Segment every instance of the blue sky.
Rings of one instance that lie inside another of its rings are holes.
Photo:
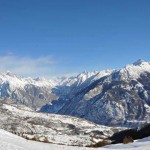
[[[0,0],[0,64],[1,62],[0,71],[5,71],[9,70],[24,76],[55,76],[67,74],[72,74],[85,71],[91,71],[98,70],[119,68],[140,58],[150,61],[150,0],[42,0]]]

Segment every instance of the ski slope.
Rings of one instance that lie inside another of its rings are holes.
[[[51,144],[44,143],[40,142],[30,141],[22,138],[16,135],[14,135],[8,132],[1,129],[0,130],[0,150],[113,150],[117,149],[122,150],[149,150],[150,144],[150,137],[136,141],[136,142],[129,144],[121,144],[111,145],[101,148],[95,148],[79,147],[74,147],[61,145]]]

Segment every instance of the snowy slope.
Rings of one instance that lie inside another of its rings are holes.
[[[6,131],[0,129],[0,150],[51,150],[49,149],[54,150],[116,150],[114,149],[119,150],[149,150],[150,144],[150,138],[146,138],[141,140],[139,140],[133,143],[124,145],[124,144],[111,145],[101,148],[92,148],[78,147],[74,147],[59,145],[49,144],[36,142],[34,141],[29,141],[17,136],[10,133]]]
[[[51,144],[41,143],[33,141],[29,141],[22,138],[18,136],[12,134],[6,131],[0,129],[0,150],[51,150],[49,149],[54,150],[68,150],[72,149],[73,150],[84,149],[84,150],[88,148],[71,147],[64,146]]]
[[[150,148],[150,137],[146,137],[148,138],[142,138],[144,139],[137,140],[132,143],[126,144],[117,144],[106,146],[105,147],[106,149],[119,150],[149,150]]]

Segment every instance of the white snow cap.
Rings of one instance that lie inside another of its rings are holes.
[[[127,78],[131,79],[135,79],[139,78],[141,74],[145,72],[149,72],[150,74],[150,62],[147,62],[141,59],[140,59],[135,62],[136,63],[130,64],[125,66],[124,68],[120,69],[120,73],[121,73],[123,79],[127,79]]]

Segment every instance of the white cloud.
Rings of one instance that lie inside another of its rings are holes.
[[[52,71],[54,67],[55,62],[53,60],[50,56],[45,56],[36,58],[26,57],[22,57],[11,55],[6,55],[4,56],[0,56],[0,72],[3,72],[10,71],[16,74],[24,76],[29,76],[33,77],[42,76],[51,76]]]

